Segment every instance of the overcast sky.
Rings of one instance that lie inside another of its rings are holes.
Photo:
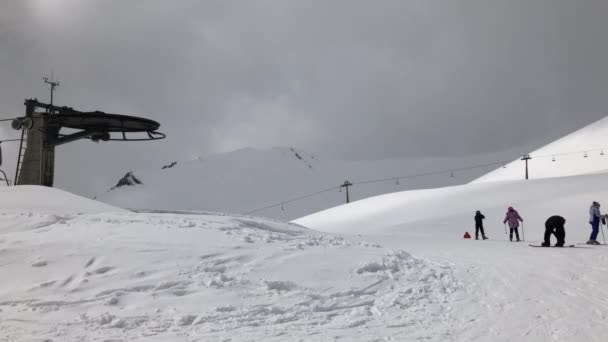
[[[48,92],[40,79],[53,71],[61,83],[55,103],[85,109],[145,116],[159,121],[168,139],[152,143],[94,143],[86,141],[58,147],[58,171],[76,167],[75,174],[119,173],[143,165],[196,157],[246,147],[295,146],[329,158],[368,159],[422,156],[469,156],[546,143],[608,114],[608,0],[433,0],[361,1],[300,0],[250,1],[56,0],[1,0],[0,5],[0,117],[11,117],[23,112],[23,99],[31,96],[48,101]],[[16,131],[0,128],[3,139],[16,136]],[[10,156],[10,145],[4,144],[5,155]]]

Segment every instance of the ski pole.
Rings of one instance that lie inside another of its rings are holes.
[[[601,230],[604,243],[604,245],[606,245],[606,241],[603,229],[603,223],[602,225],[600,221],[600,230]]]
[[[523,220],[522,223],[522,241],[526,241],[525,240],[524,225]]]
[[[507,235],[507,230],[506,223],[503,223],[505,231],[505,235]]]

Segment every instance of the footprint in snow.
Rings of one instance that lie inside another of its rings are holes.
[[[48,262],[45,260],[41,258],[37,258],[34,262],[32,262],[31,266],[36,267],[43,267],[48,265]]]
[[[42,288],[48,287],[54,285],[56,283],[55,279],[54,281],[50,281],[46,282],[40,284],[39,287]]]
[[[96,258],[94,257],[92,258],[86,263],[85,268],[87,268],[93,265],[93,264],[96,260]]]
[[[62,282],[61,286],[66,286],[71,283],[74,279],[74,276],[72,275],[67,278]]]
[[[101,267],[93,271],[96,274],[104,274],[116,268],[109,266],[103,266],[105,267]]]

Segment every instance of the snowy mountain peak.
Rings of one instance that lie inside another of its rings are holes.
[[[488,160],[496,160],[496,156],[477,156],[473,158],[428,158],[343,161],[320,158],[309,152],[295,147],[276,147],[268,149],[246,148],[202,158],[198,157],[182,161],[170,161],[153,168],[135,170],[130,174],[146,186],[137,185],[129,175],[122,183],[136,186],[121,186],[99,196],[99,200],[119,206],[140,209],[195,210],[243,213],[254,212],[258,215],[280,219],[294,219],[310,213],[344,203],[345,197],[336,187],[348,180],[355,183],[365,181],[382,179],[386,181],[359,184],[350,189],[350,200],[356,200],[384,193],[409,189],[460,184],[470,181],[488,171],[488,169],[472,169],[449,173],[428,173],[439,169],[467,167],[482,164]],[[317,195],[308,197],[304,195],[335,187],[334,191],[323,191]],[[428,174],[424,176],[406,176]]]
[[[122,177],[114,187],[110,189],[110,191],[124,186],[134,186],[143,184],[143,182],[138,179],[134,174],[133,171],[129,171],[126,175]]]

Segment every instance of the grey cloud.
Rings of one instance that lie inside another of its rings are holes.
[[[335,158],[376,158],[422,156],[466,156],[544,143],[606,115],[608,82],[608,25],[604,24],[608,6],[606,0],[523,0],[501,1],[465,0],[351,1],[51,1],[14,1],[0,3],[0,95],[2,114],[22,112],[22,99],[32,96],[48,98],[39,78],[53,70],[63,83],[57,95],[58,103],[81,108],[148,116],[159,121],[169,137],[165,142],[101,146],[83,142],[60,148],[58,169],[64,174],[84,173],[102,183],[107,174],[119,175],[128,169],[248,146],[259,147],[294,145]],[[92,189],[83,180],[75,189]]]

